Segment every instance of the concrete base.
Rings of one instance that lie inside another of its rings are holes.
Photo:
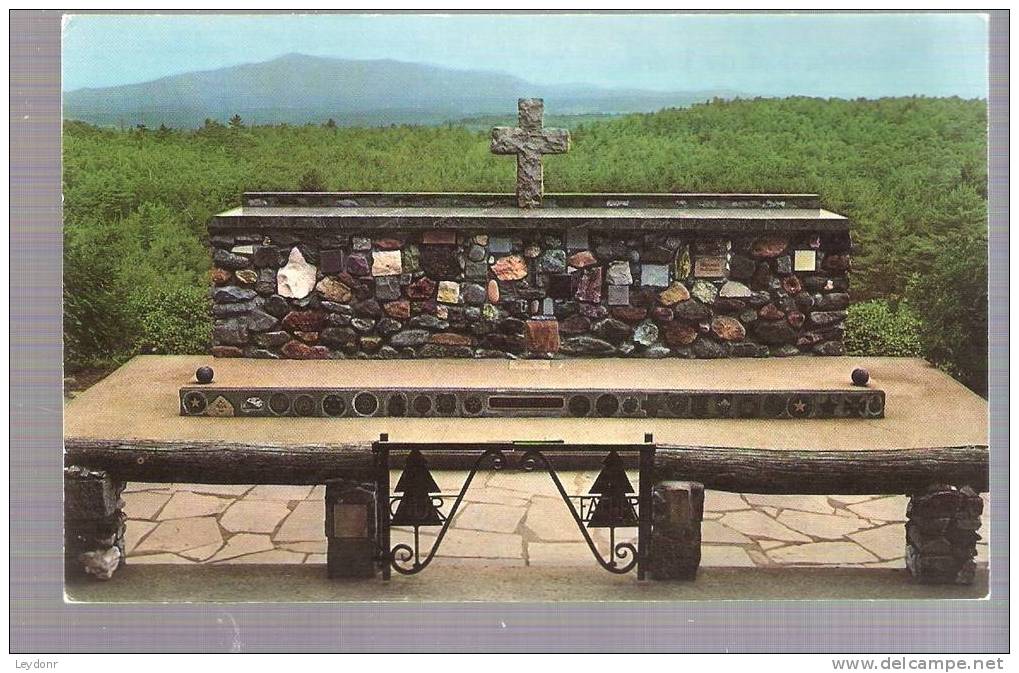
[[[558,601],[662,601],[728,599],[974,599],[988,595],[987,569],[979,568],[973,585],[924,585],[907,581],[907,571],[891,569],[793,569],[702,568],[697,582],[638,582],[634,574],[616,576],[599,569],[474,567],[469,570],[453,565],[434,564],[421,574],[407,577],[394,574],[392,580],[329,580],[322,565],[128,566],[118,573],[117,581],[104,583],[76,580],[66,584],[67,599],[77,602],[171,602],[472,601],[513,602]]]

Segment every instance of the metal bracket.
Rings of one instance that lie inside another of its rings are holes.
[[[519,455],[519,463],[526,472],[540,467],[547,472],[598,564],[607,571],[623,575],[636,568],[639,581],[645,579],[651,528],[653,471],[655,448],[652,435],[646,432],[643,444],[567,444],[557,441],[500,442],[488,443],[453,443],[391,442],[385,433],[373,444],[377,492],[381,501],[378,508],[379,558],[384,580],[390,579],[392,569],[407,576],[419,573],[433,561],[458,510],[478,471],[485,468],[499,470],[509,466],[508,455]],[[561,453],[597,452],[606,454],[605,466],[588,495],[572,495],[567,492],[545,450]],[[458,493],[441,493],[429,473],[425,456],[428,452],[450,451],[478,453]],[[618,457],[620,453],[638,453],[638,490],[635,496]],[[395,452],[407,453],[407,464],[396,488],[401,494],[391,494],[390,473],[390,455]],[[588,530],[591,526],[609,528],[609,553],[604,557]],[[392,545],[390,528],[395,525],[413,527],[413,543]],[[419,537],[420,527],[440,527],[432,547],[423,555]],[[616,541],[616,528],[634,526],[638,529],[637,544]],[[442,511],[451,499],[448,511]]]

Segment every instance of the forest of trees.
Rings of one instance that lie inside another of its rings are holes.
[[[980,392],[986,391],[987,362],[986,307],[986,102],[981,100],[912,97],[865,100],[797,98],[724,101],[573,125],[571,153],[546,158],[546,191],[679,192],[683,191],[818,192],[826,208],[848,215],[854,222],[853,310],[846,342],[856,353],[922,354]],[[202,352],[209,334],[206,226],[213,213],[238,205],[242,191],[298,189],[405,191],[513,191],[515,164],[489,154],[487,132],[452,125],[349,128],[336,125],[249,127],[236,115],[225,124],[210,119],[198,130],[149,129],[111,130],[68,120],[64,126],[65,359],[68,370],[118,361],[136,352]]]

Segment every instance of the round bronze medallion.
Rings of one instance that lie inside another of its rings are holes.
[[[299,395],[294,401],[293,405],[294,413],[299,416],[310,416],[314,414],[315,410],[315,401],[310,395]]]
[[[346,411],[346,403],[341,395],[331,394],[324,397],[322,405],[324,413],[330,416],[340,416]]]
[[[183,406],[186,414],[193,415],[200,414],[204,412],[208,404],[207,399],[203,393],[197,392],[188,392],[183,399]]]
[[[286,414],[290,408],[290,399],[286,394],[280,393],[276,393],[271,396],[269,403],[269,407],[272,412],[278,415]]]

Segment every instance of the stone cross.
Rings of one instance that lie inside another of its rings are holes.
[[[518,206],[522,208],[540,207],[543,193],[543,176],[542,155],[568,152],[570,144],[570,135],[566,129],[543,129],[543,99],[518,99],[518,111],[519,127],[496,127],[492,129],[491,151],[496,154],[517,154],[517,192]]]

